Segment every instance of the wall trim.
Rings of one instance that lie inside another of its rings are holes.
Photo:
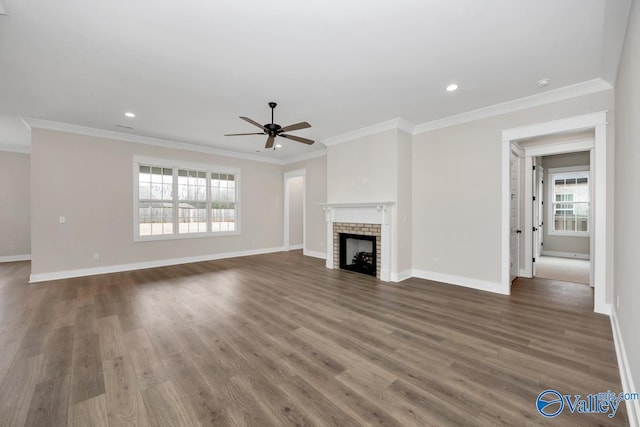
[[[603,79],[599,78],[528,96],[496,104],[459,114],[423,123],[415,126],[413,134],[421,133],[448,127],[486,118],[543,105],[568,99],[591,94],[611,89],[614,87]]]
[[[409,270],[402,271],[397,273],[391,273],[391,281],[394,282],[400,282],[413,277],[413,270],[409,269]]]
[[[599,78],[564,87],[488,106],[416,125],[410,121],[401,117],[389,120],[325,139],[320,142],[327,146],[334,145],[375,134],[394,129],[403,131],[411,135],[422,133],[494,116],[547,104],[612,89],[612,85],[602,79]],[[31,128],[38,128],[86,135],[185,150],[282,165],[286,165],[305,160],[326,156],[326,148],[286,159],[274,159],[217,148],[138,135],[28,117],[20,117]],[[14,146],[19,148],[10,149],[0,145],[0,150],[26,152],[30,152],[30,146]]]
[[[289,248],[290,252],[292,250],[299,250],[303,249],[303,244],[299,244],[295,245],[290,245]]]
[[[0,144],[0,151],[11,152],[27,154],[30,154],[31,150],[31,149],[30,145],[7,144],[6,144]]]
[[[369,126],[352,131],[339,135],[327,138],[321,141],[323,143],[327,146],[331,146],[364,137],[376,134],[393,129],[401,130],[409,134],[413,134],[414,126],[412,123],[405,119],[399,117],[397,118]]]
[[[305,249],[303,251],[303,255],[321,259],[326,259],[326,253],[318,251],[313,251]]]
[[[606,301],[607,289],[610,285],[607,281],[608,268],[607,257],[607,198],[606,188],[607,184],[607,111],[593,113],[575,116],[508,129],[502,130],[501,203],[501,267],[503,288],[510,288],[510,237],[509,208],[510,182],[510,155],[514,142],[527,138],[579,130],[594,129],[595,147],[590,150],[590,166],[591,170],[593,204],[590,225],[591,232],[590,249],[591,262],[590,267],[590,284],[594,289],[594,312],[609,315],[611,307]],[[524,229],[528,234],[532,229],[531,214],[531,189],[526,186]],[[532,272],[532,247],[525,244],[524,259],[527,264],[524,270]]]
[[[414,269],[412,272],[412,276],[417,278],[439,282],[447,284],[461,286],[504,295],[509,295],[511,289],[504,289],[503,285],[499,282],[494,282],[471,278],[423,270],[418,270]]]
[[[616,309],[613,309],[610,317],[612,332],[620,374],[622,386],[622,391],[626,393],[636,393],[639,391],[635,386],[631,371],[618,320]],[[630,426],[640,426],[640,400],[626,400],[625,403]]]
[[[284,165],[289,163],[289,160],[267,158],[251,154],[211,147],[203,146],[197,144],[174,141],[108,130],[94,128],[66,123],[26,117],[23,117],[24,122],[31,128],[36,128],[84,135],[143,144],[183,150],[200,152],[209,154],[255,161],[274,164]],[[323,149],[323,154],[318,154],[319,157],[325,154]]]
[[[288,165],[302,161],[308,160],[316,158],[327,156],[327,152],[326,147],[319,150],[289,158],[282,160],[282,165]]]
[[[578,253],[573,253],[557,251],[549,251],[543,250],[541,254],[543,256],[555,257],[566,258],[586,260],[590,260],[590,254]]]
[[[0,256],[0,263],[14,262],[21,261],[27,261],[31,260],[31,254],[24,254],[20,255]]]
[[[54,272],[47,273],[31,274],[29,283],[64,279],[128,271],[167,266],[207,261],[272,253],[284,251],[282,247],[275,247],[273,248],[267,248],[251,250],[211,254],[189,257],[167,259],[127,264],[114,265]]]

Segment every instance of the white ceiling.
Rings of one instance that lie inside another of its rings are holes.
[[[402,0],[397,2],[374,0],[240,0],[230,1],[104,0],[88,1],[2,0],[8,16],[0,16],[0,145],[28,144],[29,135],[16,117],[24,116],[254,154],[264,148],[265,136],[223,137],[225,133],[260,131],[237,117],[243,114],[264,124],[270,121],[268,101],[277,101],[276,122],[282,125],[308,120],[313,128],[290,133],[318,141],[399,117],[417,124],[598,78],[614,82],[631,0]],[[322,142],[309,146],[281,139],[283,149],[263,151],[258,155],[282,159],[323,149]],[[453,81],[460,85],[458,92],[448,93],[443,88]],[[551,85],[541,90],[535,82],[550,77]],[[125,110],[137,113],[135,120],[124,117]],[[132,130],[120,128],[116,124],[131,126]]]

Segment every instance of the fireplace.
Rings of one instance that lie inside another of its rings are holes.
[[[345,264],[353,264],[353,258],[358,257],[356,263],[366,266],[367,273],[383,281],[391,281],[391,231],[390,220],[392,208],[395,202],[357,202],[355,203],[330,203],[322,204],[326,216],[327,226],[327,257],[326,264],[327,268],[338,269]],[[341,251],[340,234],[357,235],[358,239],[368,241],[364,243],[358,243],[358,249],[355,254],[346,252],[345,258],[341,260]],[[371,258],[375,257],[375,265]]]
[[[373,276],[377,276],[377,253],[376,236],[370,236],[346,233],[339,233],[339,268],[347,270],[357,272]]]

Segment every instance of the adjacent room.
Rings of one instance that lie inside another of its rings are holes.
[[[191,2],[60,2],[0,0],[0,426],[257,426],[640,425],[640,337],[640,287],[637,280],[640,135],[640,7],[636,0],[473,0],[405,2]]]

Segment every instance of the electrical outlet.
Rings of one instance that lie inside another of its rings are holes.
[[[93,259],[94,261],[98,261],[100,258],[100,254],[98,253],[94,253],[93,255]]]
[[[439,263],[439,259],[438,257],[434,257],[432,260],[432,262],[434,265],[438,265]]]
[[[61,224],[65,224],[66,222],[66,217],[64,216],[59,216],[59,223]]]

